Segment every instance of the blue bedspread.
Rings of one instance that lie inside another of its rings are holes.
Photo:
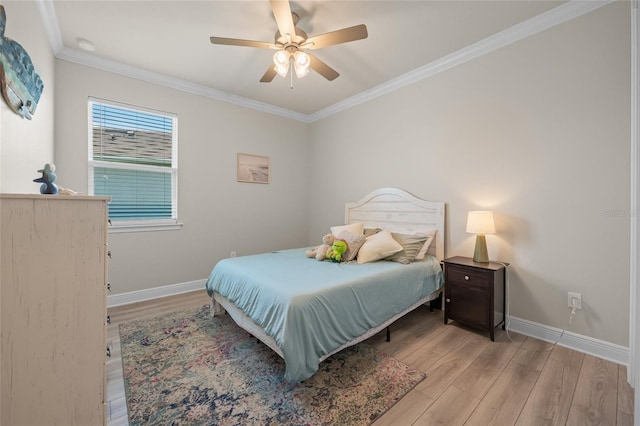
[[[302,248],[226,259],[216,263],[205,286],[210,296],[215,291],[226,297],[272,337],[282,352],[286,365],[285,380],[297,383],[312,376],[319,366],[319,358],[337,349],[346,342],[358,337],[442,287],[444,280],[439,261],[433,257],[406,265],[388,261],[380,261],[366,264],[321,262],[306,257]]]

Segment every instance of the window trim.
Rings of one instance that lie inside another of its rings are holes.
[[[160,231],[179,230],[183,225],[183,223],[175,219],[148,219],[144,220],[121,220],[110,222],[108,229],[109,233],[145,232],[150,231]]]
[[[143,112],[171,118],[172,122],[172,158],[171,165],[166,172],[170,171],[172,183],[171,196],[172,219],[131,219],[109,220],[108,233],[115,233],[178,230],[184,225],[179,219],[178,214],[178,152],[177,145],[178,125],[177,114],[93,97],[89,97],[87,104],[87,122],[88,126],[87,135],[88,157],[87,161],[88,179],[88,193],[94,195],[94,171],[96,167],[106,167],[133,170],[158,171],[158,166],[128,164],[124,162],[117,162],[93,160],[93,104],[105,105],[136,112]]]

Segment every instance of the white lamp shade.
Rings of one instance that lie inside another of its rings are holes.
[[[466,230],[467,233],[478,234],[492,234],[496,232],[494,223],[493,212],[489,211],[469,211],[468,216]]]

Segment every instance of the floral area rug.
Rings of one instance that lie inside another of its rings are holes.
[[[195,425],[368,425],[378,418],[421,381],[425,375],[362,343],[346,349],[322,362],[316,374],[304,382],[293,384],[284,381],[284,361],[268,347],[237,326],[228,315],[210,317],[208,306],[179,310],[170,314],[120,324],[122,358],[130,424]]]

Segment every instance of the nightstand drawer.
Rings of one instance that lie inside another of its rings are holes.
[[[448,277],[450,281],[472,285],[488,286],[489,280],[486,274],[478,273],[464,268],[450,267],[449,266]]]

